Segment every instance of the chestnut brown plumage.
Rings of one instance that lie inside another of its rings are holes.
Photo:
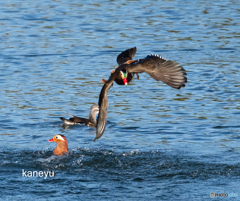
[[[63,135],[62,135],[58,134],[60,135],[55,135],[53,138],[48,140],[50,142],[56,142],[57,144],[57,146],[53,151],[52,155],[60,155],[62,156],[67,154],[68,152],[68,143],[67,138]]]

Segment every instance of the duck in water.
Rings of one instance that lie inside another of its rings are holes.
[[[66,127],[66,126],[79,125],[81,124],[86,125],[90,127],[95,127],[97,122],[96,117],[96,116],[99,112],[99,108],[98,105],[92,105],[90,111],[89,115],[89,119],[78,117],[73,115],[69,115],[72,117],[70,119],[66,119],[62,117],[59,118],[63,121],[63,126]]]
[[[58,155],[62,156],[67,154],[68,152],[68,143],[67,138],[63,135],[57,134],[59,135],[56,135],[51,139],[48,140],[48,142],[55,142],[57,143],[57,147],[53,150],[52,156],[53,155],[59,156]]]

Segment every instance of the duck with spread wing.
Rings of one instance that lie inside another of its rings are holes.
[[[107,92],[113,84],[114,80],[118,84],[123,85],[127,85],[132,79],[134,74],[141,73],[146,73],[150,75],[154,79],[158,81],[160,80],[173,88],[178,89],[185,86],[186,81],[187,83],[186,73],[185,69],[176,62],[175,61],[167,60],[162,57],[158,55],[149,55],[143,59],[136,60],[132,60],[136,52],[136,47],[128,49],[123,52],[117,57],[117,61],[119,65],[114,72],[112,71],[110,76],[108,80],[104,80],[104,84],[100,93],[99,100],[99,113],[97,122],[96,127],[96,136],[94,141],[100,138],[103,134],[106,126],[107,120],[107,111],[108,105]]]

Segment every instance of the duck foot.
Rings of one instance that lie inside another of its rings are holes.
[[[104,84],[108,81],[104,79],[103,79],[100,81]]]
[[[138,73],[136,73],[137,79],[139,79],[139,77]]]

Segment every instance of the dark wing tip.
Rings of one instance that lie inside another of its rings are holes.
[[[184,83],[187,83],[187,77],[184,77]],[[186,75],[188,74],[183,74]]]
[[[63,122],[65,119],[66,118],[60,117],[59,117]]]
[[[104,120],[105,121],[100,121],[98,120],[96,128],[96,136],[94,140],[95,141],[100,138],[101,138],[101,137],[103,134],[105,130],[106,125],[106,121]]]
[[[95,141],[100,138],[103,134],[105,130],[107,121],[107,113],[106,109],[107,111],[106,105],[105,105],[107,101],[104,99],[101,103],[100,105],[99,103],[100,107],[99,114],[97,119],[96,130],[96,136],[94,140]]]
[[[185,69],[176,62],[175,61],[167,60],[159,55],[148,55],[145,60],[145,64],[147,69],[149,68],[149,75],[156,80],[160,80],[170,86],[174,88],[179,89],[182,87],[185,87],[185,83],[187,82],[187,76],[186,78],[187,73],[186,73]]]
[[[119,65],[126,62],[126,61],[131,60],[132,60],[136,53],[137,49],[138,48],[134,47],[129,49],[128,49],[119,54],[117,58],[117,62]]]
[[[165,67],[164,75],[169,79],[165,79],[165,83],[174,88],[179,89],[183,87],[185,87],[185,83],[187,83],[187,78],[186,76],[187,74],[184,68],[179,65],[178,63],[171,61],[167,61]]]

